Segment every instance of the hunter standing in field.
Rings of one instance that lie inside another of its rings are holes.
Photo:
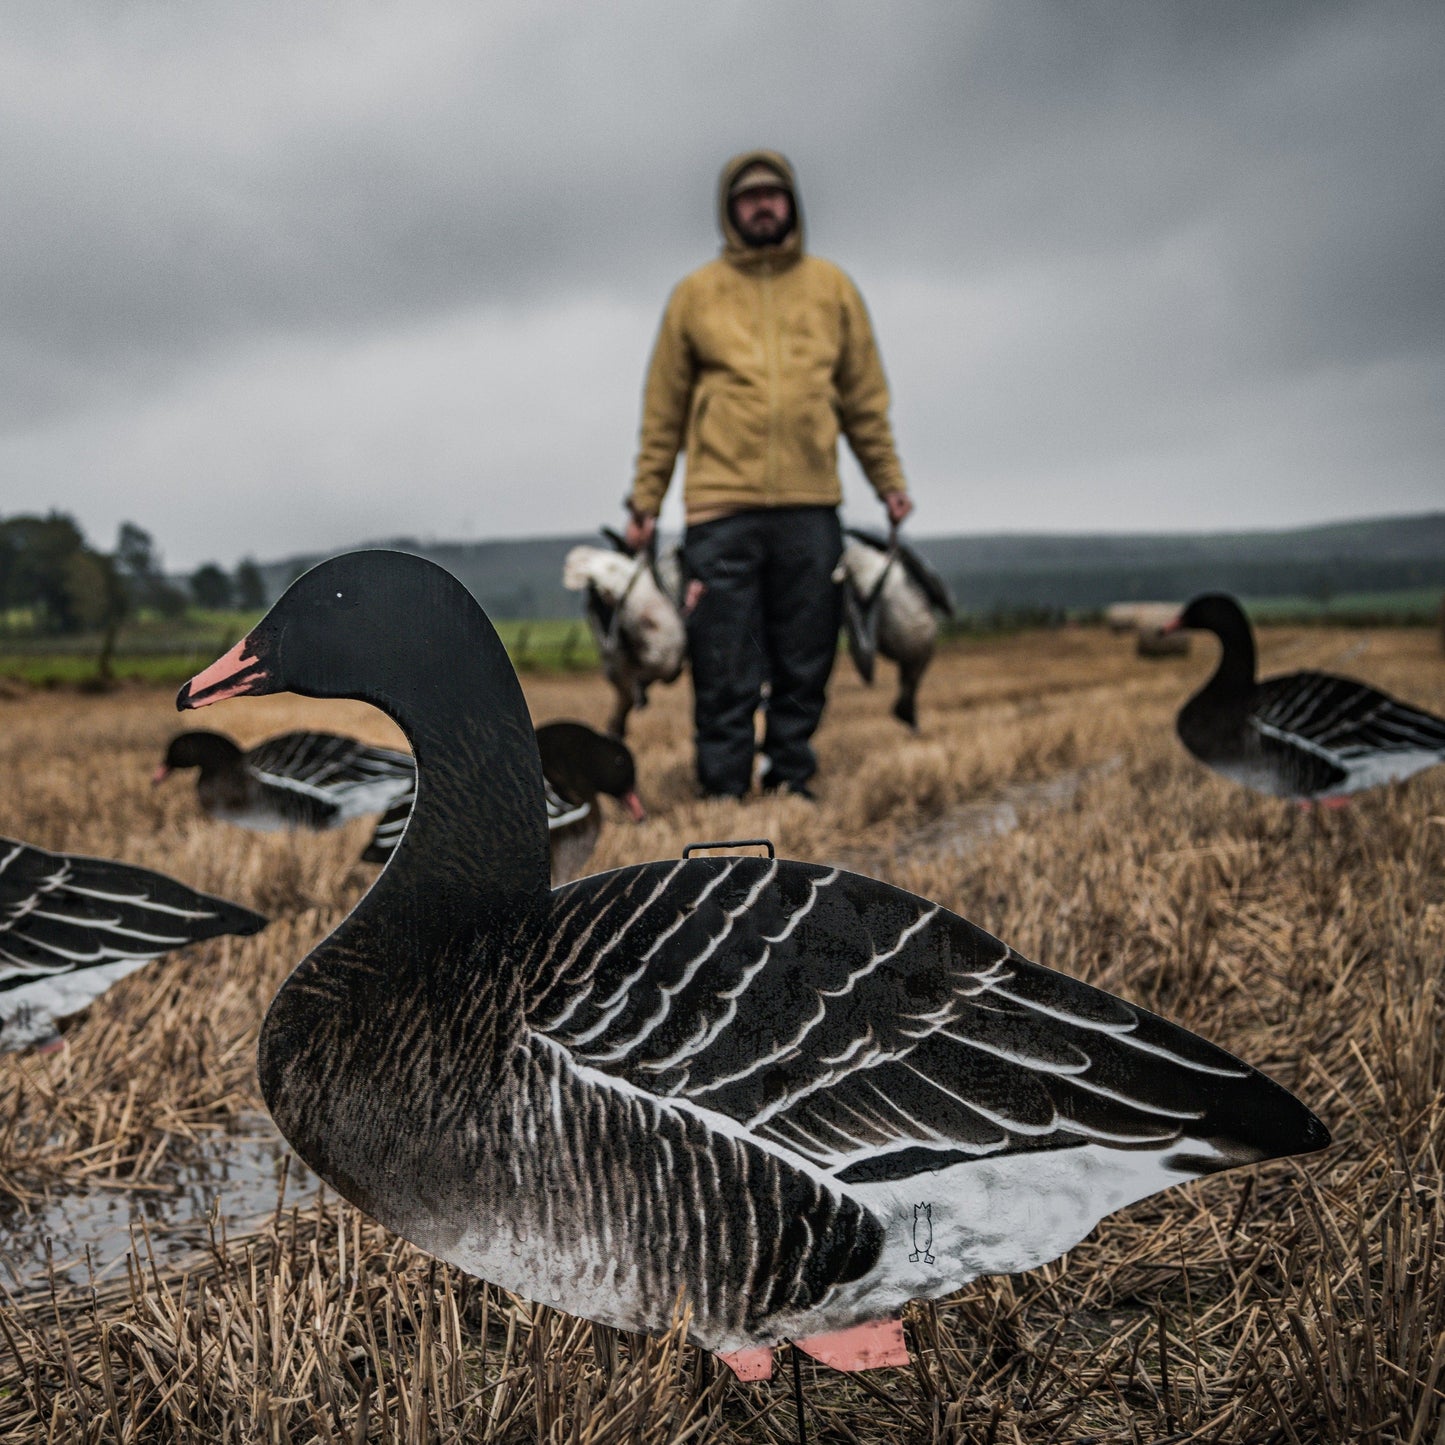
[[[669,298],[647,374],[639,452],[629,506],[628,544],[637,550],[649,543],[680,449],[686,453],[684,566],[689,582],[685,606],[693,681],[697,772],[704,795],[743,797],[751,786],[755,748],[754,717],[765,680],[769,685],[761,785],[806,796],[817,763],[810,741],[820,721],[837,644],[840,593],[830,576],[841,552],[837,439],[843,433],[895,526],[912,510],[890,428],[888,387],[859,291],[836,265],[804,252],[802,216],[793,169],[783,155],[760,149],[734,158],[723,170],[718,194],[723,254],[682,280]]]

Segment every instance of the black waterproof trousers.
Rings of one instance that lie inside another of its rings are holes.
[[[810,740],[819,723],[837,647],[841,593],[831,576],[842,550],[841,526],[834,507],[800,506],[746,511],[692,526],[686,530],[683,549],[686,574],[705,588],[687,620],[694,703],[698,778],[704,793],[742,797],[750,788],[755,748],[755,718],[765,682],[769,684],[763,752],[765,786],[803,786],[817,769]]]

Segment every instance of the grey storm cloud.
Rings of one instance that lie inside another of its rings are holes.
[[[876,317],[922,530],[1257,525],[1438,504],[1445,373],[1440,215],[1445,212],[1445,11],[1439,6],[1181,0],[1145,5],[1003,0],[946,7],[736,3],[324,5],[96,4],[8,6],[0,18],[0,467],[5,510],[63,506],[102,538],[124,516],[151,527],[177,562],[410,533],[488,535],[577,530],[614,513],[629,471],[646,352],[668,287],[714,251],[713,177],[727,154],[761,142],[787,150],[799,168],[811,244],[855,274]],[[854,473],[849,503],[867,507]]]

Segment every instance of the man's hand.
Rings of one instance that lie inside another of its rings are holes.
[[[656,527],[656,518],[645,514],[631,513],[624,533],[624,539],[629,549],[635,554],[641,552],[651,543]]]
[[[883,500],[890,524],[894,527],[901,525],[914,509],[911,499],[905,491],[892,491],[884,495]]]

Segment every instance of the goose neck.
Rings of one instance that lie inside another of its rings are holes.
[[[403,838],[368,899],[368,909],[385,908],[404,921],[403,926],[423,932],[473,930],[485,919],[504,917],[534,904],[549,891],[549,849],[540,759],[520,686],[497,642],[500,661],[481,666],[482,677],[462,675],[420,692],[372,699],[396,720],[410,740],[417,764],[416,798]]]
[[[1219,662],[1207,686],[1209,691],[1238,693],[1247,691],[1254,686],[1257,665],[1255,644],[1249,625],[1241,619],[1239,625],[1222,625],[1214,630],[1221,644],[1221,652]]]

